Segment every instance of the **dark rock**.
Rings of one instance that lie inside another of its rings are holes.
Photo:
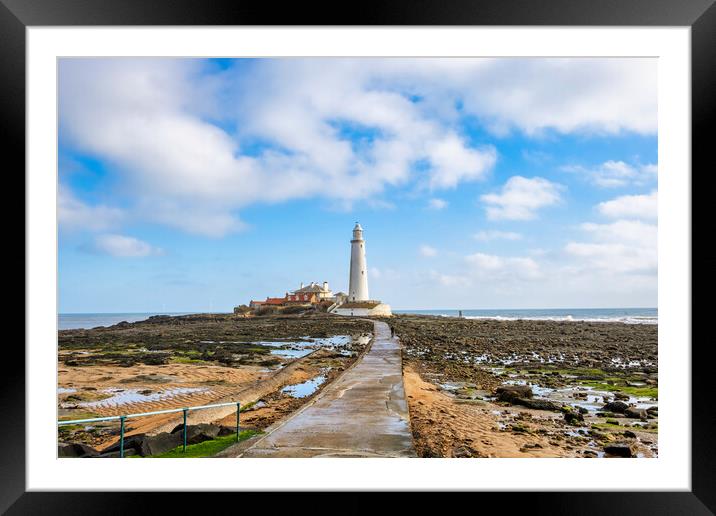
[[[144,437],[141,442],[139,452],[144,457],[159,455],[179,446],[183,444],[182,433],[173,433],[163,432],[158,434]]]
[[[58,457],[63,458],[78,458],[95,457],[99,456],[99,452],[95,449],[87,445],[80,443],[68,443],[60,442],[58,445]]]
[[[658,416],[658,406],[651,406],[646,409],[646,412],[650,415],[654,416]]]
[[[564,411],[564,419],[567,424],[575,426],[584,423],[584,418],[582,414],[578,412],[572,411]]]
[[[137,453],[139,453],[144,438],[146,434],[135,434],[124,439],[124,448],[125,452],[130,449],[136,450]],[[103,450],[103,456],[105,453],[118,452],[120,448],[120,443],[118,440],[116,443],[108,447]]]
[[[602,417],[609,418],[622,417],[622,415],[620,414],[616,414],[612,412],[608,412],[600,411],[596,413],[597,416]]]
[[[628,407],[624,413],[626,417],[631,418],[646,420],[648,416],[647,411],[643,409],[639,409],[632,407]]]
[[[235,435],[236,433],[236,427],[222,425],[219,428],[218,436]]]
[[[103,453],[98,457],[103,458],[120,458],[120,453],[117,449],[117,451]],[[124,457],[136,456],[139,455],[138,451],[133,448],[125,449],[124,453]]]
[[[613,394],[615,399],[625,401],[630,399],[630,396],[626,394],[619,392],[614,392]]]
[[[495,392],[497,398],[501,401],[511,402],[515,399],[520,398],[533,398],[532,388],[528,385],[504,385],[497,388]]]
[[[601,410],[604,411],[624,414],[629,407],[627,404],[621,401],[614,401],[606,404]]]
[[[629,430],[625,430],[623,434],[626,437],[631,438],[635,438],[637,437],[635,433]]]
[[[533,409],[540,410],[559,411],[561,410],[561,406],[549,400],[537,399],[516,398],[512,400],[513,404],[521,405]]]
[[[473,455],[469,448],[468,448],[464,446],[461,446],[452,450],[452,457],[457,458],[469,458],[473,457]]]
[[[629,458],[634,457],[635,452],[635,448],[633,444],[620,442],[618,443],[612,443],[604,446],[604,450],[607,455],[617,457]]]
[[[203,424],[191,425],[187,425],[187,444],[197,444],[205,441],[214,439],[219,435],[220,427],[216,425],[201,423]],[[170,433],[179,435],[183,443],[183,424],[179,424]]]

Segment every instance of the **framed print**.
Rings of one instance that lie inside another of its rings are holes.
[[[43,510],[101,512],[109,503],[127,513],[137,501],[125,491],[436,491],[523,492],[514,503],[545,512],[607,513],[626,504],[648,514],[710,514],[714,509],[713,399],[708,382],[708,339],[695,332],[707,320],[710,250],[692,231],[708,219],[706,169],[713,109],[716,8],[709,2],[622,2],[618,4],[487,2],[366,7],[349,20],[323,11],[273,11],[233,4],[160,3],[149,11],[134,3],[2,2],[4,148],[26,170],[26,348],[8,350],[3,448],[3,510],[19,514]]]

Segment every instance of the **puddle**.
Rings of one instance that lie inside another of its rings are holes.
[[[57,389],[57,393],[59,394],[63,394],[74,393],[78,391],[74,388],[68,388],[58,387]]]
[[[533,393],[536,397],[584,408],[590,412],[600,412],[606,403],[605,399],[614,399],[614,394],[607,391],[597,390],[592,387],[586,386],[575,386],[556,389],[544,387],[530,383],[524,380],[508,380],[503,383],[514,385],[530,385],[532,389]],[[638,409],[646,409],[650,407],[658,406],[658,401],[647,397],[638,397],[630,396],[628,400],[623,401],[628,405],[633,406]],[[574,396],[578,393],[578,397]]]
[[[272,350],[270,354],[287,358],[299,358],[308,355],[315,350],[308,348],[306,349],[282,349]]]
[[[582,427],[578,428],[575,428],[564,431],[565,435],[573,437],[587,437],[591,429],[587,427]]]
[[[467,385],[463,382],[447,382],[443,383],[439,383],[438,385],[442,390],[449,391],[456,391],[466,386]]]
[[[189,393],[205,392],[210,389],[204,388],[190,388],[175,388],[157,392],[152,392],[148,394],[140,394],[145,389],[117,389],[115,388],[102,390],[101,392],[113,395],[101,400],[77,403],[78,406],[87,407],[109,407],[128,404],[161,400],[170,398]]]
[[[283,388],[282,392],[290,395],[295,398],[303,398],[312,395],[326,380],[326,375],[320,375],[299,384],[289,385]]]
[[[349,335],[335,335],[335,336],[320,338],[314,338],[306,336],[296,340],[257,341],[252,344],[269,347],[278,348],[271,351],[272,355],[290,359],[300,358],[307,355],[313,351],[319,349],[329,349],[337,352],[344,356],[354,356],[355,352],[351,348],[354,343],[359,345],[364,346],[368,343],[371,337],[370,335],[362,335],[354,339]]]

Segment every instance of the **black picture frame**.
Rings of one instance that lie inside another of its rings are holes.
[[[716,512],[716,449],[713,431],[716,427],[712,363],[709,359],[713,339],[705,332],[715,286],[716,253],[707,238],[696,239],[697,231],[712,221],[711,202],[716,167],[712,139],[716,101],[716,7],[713,0],[465,0],[441,1],[421,0],[362,3],[353,7],[315,3],[288,3],[278,8],[275,4],[232,0],[201,1],[181,0],[0,0],[0,119],[4,127],[0,144],[5,163],[15,163],[16,169],[25,168],[25,30],[32,26],[145,25],[388,25],[679,26],[691,26],[692,118],[692,279],[692,326],[692,491],[686,492],[512,493],[479,493],[480,506],[487,507],[495,502],[512,512],[586,514],[712,514]],[[0,395],[0,510],[9,514],[130,514],[147,512],[145,500],[139,507],[134,493],[30,493],[25,490],[25,350],[6,346],[6,358],[14,367],[4,367]],[[191,495],[177,493],[162,498],[162,512],[187,511]],[[339,502],[351,512],[365,513],[372,508],[372,494]],[[212,503],[221,503],[229,494],[212,494]],[[411,498],[423,505],[423,497],[417,494]],[[688,349],[690,343],[668,343]],[[462,504],[464,500],[456,499],[449,505]],[[290,497],[295,510],[296,495]]]

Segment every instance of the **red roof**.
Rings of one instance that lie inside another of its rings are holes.
[[[283,305],[285,302],[285,298],[271,298],[267,297],[266,301],[263,302],[263,304],[274,305]]]

